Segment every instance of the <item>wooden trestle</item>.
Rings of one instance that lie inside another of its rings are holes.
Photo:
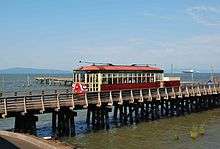
[[[45,94],[20,96],[4,97],[0,97],[0,112],[1,118],[15,117],[15,131],[20,132],[25,132],[34,133],[36,129],[36,123],[39,119],[35,114],[52,113],[52,130],[54,135],[59,137],[66,136],[75,136],[75,124],[74,119],[77,115],[76,110],[87,109],[87,116],[86,121],[88,128],[97,129],[109,129],[110,125],[109,112],[113,111],[113,122],[122,125],[137,123],[141,121],[155,120],[164,117],[178,116],[188,114],[213,108],[220,107],[220,89],[219,85],[205,86],[199,86],[193,86],[189,87],[187,86],[176,88],[163,88],[153,89],[131,90],[125,90],[105,92],[89,92],[81,95],[70,93],[63,93]]]

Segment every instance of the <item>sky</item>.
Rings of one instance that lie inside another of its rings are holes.
[[[43,0],[0,0],[0,69],[15,67],[24,67],[45,68],[67,70],[80,66],[79,61],[86,61],[119,64],[155,64],[169,71],[172,63],[175,70],[192,69],[203,71],[210,71],[212,66],[215,70],[220,72],[220,62],[219,58],[220,54],[220,0],[124,0]]]

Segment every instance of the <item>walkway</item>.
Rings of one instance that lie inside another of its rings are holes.
[[[68,146],[66,146],[60,143],[50,142],[33,136],[22,134],[10,132],[4,131],[0,131],[0,148],[3,149],[40,149],[44,148],[51,149],[60,149],[58,148],[66,149],[70,149],[70,147]]]

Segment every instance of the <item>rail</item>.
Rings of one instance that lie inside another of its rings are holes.
[[[130,90],[125,90],[105,92],[90,92],[83,94],[76,94],[69,92],[65,93],[53,92],[55,93],[46,94],[43,92],[37,95],[28,95],[14,96],[0,97],[0,116],[5,117],[10,117],[17,113],[21,113],[24,114],[29,112],[36,113],[41,113],[48,112],[52,110],[58,110],[61,108],[69,108],[73,110],[81,109],[86,108],[90,105],[94,105],[98,106],[105,105],[111,106],[115,103],[119,104],[123,104],[123,102],[129,102],[129,103],[150,101],[155,100],[166,100],[170,99],[173,100],[179,98],[188,97],[203,96],[216,94],[220,94],[220,87],[215,85],[210,86],[204,85],[199,85],[197,86],[182,86],[178,88],[164,88],[152,89]]]

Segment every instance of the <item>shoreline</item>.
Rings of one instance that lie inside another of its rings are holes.
[[[33,147],[37,149],[39,148],[56,149],[62,148],[63,149],[68,149],[77,148],[73,146],[66,143],[62,141],[53,139],[49,140],[44,139],[33,135],[20,133],[16,133],[7,131],[0,131],[0,137],[5,140],[8,144],[15,146],[19,148],[22,148],[26,146],[27,145],[31,147]]]

